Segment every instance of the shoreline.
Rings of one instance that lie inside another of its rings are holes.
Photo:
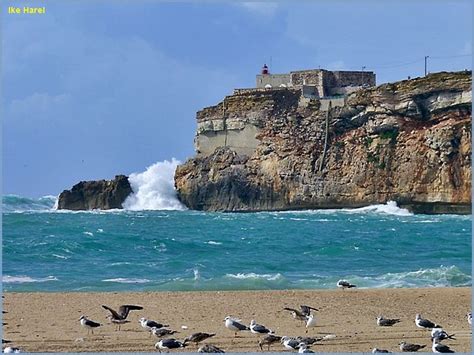
[[[258,350],[258,336],[249,332],[241,332],[236,340],[233,333],[224,327],[224,318],[230,315],[241,319],[245,325],[252,319],[274,330],[277,335],[322,337],[334,333],[335,338],[322,341],[313,346],[312,350],[318,352],[369,352],[375,347],[398,352],[398,344],[403,340],[427,346],[420,351],[432,352],[429,331],[417,328],[414,322],[416,313],[442,325],[449,334],[456,333],[456,339],[443,342],[458,352],[471,352],[471,330],[465,315],[471,310],[471,287],[453,288],[358,289],[357,289],[336,290],[189,291],[175,292],[166,291],[124,292],[5,292],[3,321],[7,323],[3,328],[5,339],[12,341],[9,345],[20,347],[25,352],[46,352],[155,351],[154,344],[160,339],[153,337],[138,324],[138,318],[144,317],[168,324],[170,328],[180,332],[173,336],[180,340],[195,332],[216,333],[216,336],[203,342],[216,345],[228,352],[253,352]],[[140,311],[132,311],[129,316],[130,323],[124,324],[119,332],[106,318],[109,313],[101,307],[102,303],[116,309],[122,304],[138,304],[145,308]],[[302,323],[293,319],[288,311],[283,311],[284,307],[298,308],[302,303],[319,309],[316,314],[317,326],[306,333]],[[91,336],[79,325],[79,318],[82,314],[102,324]],[[391,327],[378,327],[375,319],[380,313],[389,318],[398,318],[402,321]],[[280,344],[275,344],[270,351],[286,351]],[[196,351],[196,347],[191,345],[183,351]],[[182,325],[188,326],[187,330],[181,329]]]

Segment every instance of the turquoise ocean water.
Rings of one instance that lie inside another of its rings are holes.
[[[3,287],[5,291],[96,291],[300,289],[334,288],[337,280],[344,278],[364,288],[387,287],[416,287],[471,286],[471,216],[443,215],[413,215],[391,203],[352,210],[330,210],[287,212],[233,213],[210,213],[182,210],[159,210],[141,211],[136,209],[102,212],[66,212],[54,210],[55,197],[29,199],[16,196],[3,196]]]

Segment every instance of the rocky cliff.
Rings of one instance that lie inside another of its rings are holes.
[[[73,186],[71,190],[65,190],[60,194],[58,202],[58,209],[77,210],[86,210],[99,209],[103,210],[112,209],[121,209],[123,203],[132,190],[127,176],[121,175],[117,175],[114,180],[82,181]]]
[[[225,98],[222,103],[199,112],[196,142],[207,149],[198,149],[198,154],[176,169],[175,184],[179,198],[188,208],[215,211],[244,211],[356,207],[385,202],[392,200],[417,212],[430,213],[469,213],[471,204],[471,71],[451,73],[437,73],[420,78],[382,85],[372,88],[360,90],[347,97],[342,105],[327,100],[307,99],[297,90],[284,89],[272,90],[243,90]],[[234,137],[235,145],[228,144],[228,137]],[[238,144],[250,144],[240,150]],[[245,135],[238,139],[241,130]],[[255,132],[249,139],[248,132]]]

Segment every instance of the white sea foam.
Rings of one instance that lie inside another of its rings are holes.
[[[385,204],[372,205],[360,208],[352,209],[344,209],[344,211],[354,213],[361,213],[370,212],[387,214],[394,215],[405,216],[409,216],[414,215],[406,209],[398,207],[396,201],[389,201]]]
[[[55,281],[59,280],[56,277],[52,276],[48,276],[44,278],[34,278],[27,276],[14,276],[4,275],[2,278],[2,282],[5,283],[33,283],[40,282]]]
[[[179,202],[174,185],[174,175],[176,168],[180,162],[174,158],[170,161],[158,162],[150,166],[143,173],[134,173],[129,176],[129,180],[134,193],[128,197],[123,204],[123,207],[128,210],[186,210],[185,206]]]
[[[214,245],[221,245],[222,243],[223,242],[218,242],[210,240],[210,241],[205,242],[205,244]]]
[[[133,278],[114,278],[112,279],[105,279],[101,281],[105,282],[109,282],[122,283],[129,284],[136,283],[138,284],[143,283],[147,283],[152,281],[147,279]]]
[[[84,235],[93,236],[95,235],[91,232],[85,231],[87,232],[83,232]]]
[[[265,279],[269,281],[272,281],[280,279],[283,277],[280,273],[274,274],[266,274],[246,273],[240,273],[236,274],[226,274],[225,276],[229,278],[240,279]]]

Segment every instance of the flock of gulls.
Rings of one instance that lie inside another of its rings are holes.
[[[309,348],[316,343],[337,337],[332,333],[323,337],[301,337],[277,336],[274,331],[252,319],[248,326],[236,318],[227,315],[224,319],[224,326],[234,333],[234,339],[239,332],[247,331],[260,336],[258,343],[260,350],[264,352],[264,346],[269,351],[272,344],[280,344],[284,349],[304,353],[315,353]],[[204,341],[215,336],[215,333],[196,332],[186,337],[181,341],[170,337],[178,331],[168,329],[169,325],[142,317],[139,321],[142,328],[161,340],[155,343],[155,348],[161,352],[163,350],[167,351],[187,347],[191,342],[195,345],[199,353],[226,353],[223,349],[211,344],[199,345]],[[449,334],[438,324],[422,317],[419,313],[415,315],[415,321],[416,327],[431,331],[432,352],[437,353],[455,353],[448,345],[442,343],[442,341],[454,339],[454,334]],[[121,305],[117,311],[105,305],[101,306],[110,313],[107,317],[116,327],[116,331],[120,331],[121,325],[131,322],[127,319],[129,312],[143,310],[143,306],[133,305]],[[316,308],[302,304],[299,309],[286,307],[282,310],[289,311],[294,319],[303,322],[308,334],[308,329],[316,326],[316,319],[312,311],[320,311]],[[94,329],[98,328],[103,325],[82,315],[79,320],[81,326],[87,329],[87,334],[94,333]],[[403,341],[398,344],[401,352],[415,352],[427,346]],[[381,315],[376,318],[377,327],[390,327],[399,323],[400,319],[395,319],[386,318]],[[343,289],[357,287],[344,280],[339,280],[337,286]],[[18,353],[22,351],[18,348],[6,347],[3,353]],[[392,353],[388,350],[373,348],[371,353]],[[472,326],[472,313],[468,312],[467,317],[468,323]],[[185,325],[181,329],[188,329]]]

